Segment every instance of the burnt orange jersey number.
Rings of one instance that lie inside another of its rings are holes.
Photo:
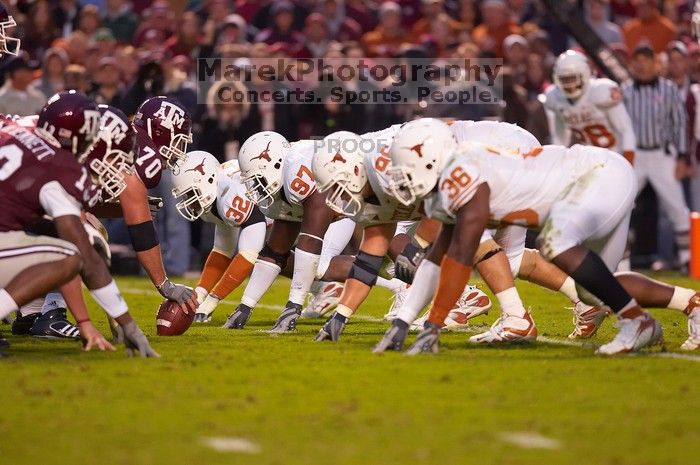
[[[375,161],[375,169],[379,172],[384,172],[389,164],[390,163],[389,152],[389,147],[383,146],[381,150],[379,155]]]
[[[453,201],[462,191],[465,188],[471,183],[471,177],[466,173],[462,167],[458,166],[453,169],[448,178],[444,179],[440,187],[441,190],[448,189],[448,198]]]
[[[249,215],[251,207],[251,201],[243,198],[239,196],[235,196],[232,201],[231,206],[226,212],[226,217],[229,218],[233,217],[234,221],[238,224],[242,223],[246,220]]]
[[[595,146],[605,148],[609,148],[614,146],[616,142],[615,136],[609,131],[607,127],[602,124],[587,125],[583,130],[573,129],[572,130],[573,143],[589,144]]]
[[[290,184],[290,188],[295,192],[302,197],[306,196],[310,192],[311,188],[310,183],[314,181],[315,179],[312,172],[309,168],[304,165],[301,165],[295,177]],[[307,183],[304,179],[304,174],[311,180]]]

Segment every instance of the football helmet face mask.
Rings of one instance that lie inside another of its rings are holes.
[[[269,208],[274,201],[276,194],[282,189],[282,169],[283,161],[289,151],[290,145],[286,138],[278,133],[271,131],[264,131],[250,137],[241,147],[238,158],[241,171],[241,179],[246,188],[246,194],[251,201],[262,208]]]
[[[179,165],[179,170],[173,174],[172,179],[173,186],[172,194],[178,202],[176,207],[181,216],[190,221],[194,221],[210,211],[216,200],[217,194],[217,185],[220,168],[218,160],[208,152],[202,151],[192,151],[187,154],[184,160]]]
[[[573,50],[569,50],[559,55],[555,63],[553,73],[553,79],[555,84],[565,95],[568,99],[577,99],[584,93],[591,77],[591,70],[586,57],[582,54]]]
[[[391,158],[391,166],[387,170],[390,191],[402,205],[410,206],[428,195],[435,186],[445,165],[457,148],[457,141],[448,125],[439,120],[431,118],[424,118],[406,123],[400,128],[393,141],[390,152]]]
[[[107,202],[117,199],[126,188],[126,183],[123,175],[133,172],[136,146],[136,134],[124,112],[119,109],[109,105],[98,105],[98,109],[101,115],[100,122],[100,129],[97,135],[97,139],[86,155],[85,163],[95,181],[102,189],[102,198]]]
[[[51,97],[39,113],[36,131],[38,135],[52,144],[69,151],[75,155],[79,162],[83,163],[88,150],[96,140],[99,131],[101,116],[96,103],[81,93],[73,90],[59,93]]]
[[[20,50],[20,39],[12,37],[7,29],[10,28],[16,27],[17,24],[4,5],[0,2],[0,55],[5,54],[17,56]]]
[[[188,144],[192,143],[192,137],[191,133],[192,123],[191,117],[182,105],[175,99],[163,96],[151,97],[143,102],[137,110],[132,123],[136,127],[145,130],[158,149],[160,154],[166,161],[168,168],[172,169],[181,161],[185,159]]]
[[[340,214],[348,216],[355,216],[361,211],[364,201],[361,192],[367,182],[367,177],[364,165],[363,139],[354,133],[345,131],[339,131],[324,138],[315,152],[312,162],[312,167],[318,191],[322,193],[327,192],[326,203],[331,209]]]

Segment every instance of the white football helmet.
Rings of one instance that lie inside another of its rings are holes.
[[[327,191],[326,204],[337,213],[348,216],[354,216],[360,212],[364,201],[361,192],[367,181],[367,177],[364,165],[363,139],[355,133],[344,131],[339,131],[326,136],[316,150],[312,162],[312,170],[315,178],[318,191],[322,193]]]
[[[553,79],[555,84],[565,95],[568,99],[577,99],[583,94],[591,77],[591,70],[587,59],[582,53],[572,50],[568,50],[557,57],[553,71]]]
[[[389,186],[392,193],[402,204],[409,206],[429,194],[436,184],[438,180],[442,170],[458,146],[457,141],[450,128],[446,123],[434,118],[424,118],[406,123],[400,128],[393,141],[390,152],[391,158],[391,167],[386,171],[390,179]]]
[[[283,161],[289,150],[291,144],[281,134],[271,131],[264,131],[251,136],[241,147],[238,158],[241,171],[241,178],[246,188],[249,199],[262,208],[267,208],[273,203],[275,194],[279,192],[282,187],[282,167]]]
[[[187,154],[185,159],[172,176],[172,195],[179,200],[176,206],[179,213],[189,221],[194,221],[212,208],[217,196],[217,184],[220,167],[219,163],[215,157],[206,151],[192,151]]]

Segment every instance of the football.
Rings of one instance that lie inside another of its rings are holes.
[[[195,311],[190,311],[186,314],[175,301],[165,299],[160,305],[156,317],[157,334],[161,336],[175,336],[184,334],[191,325],[194,319]]]

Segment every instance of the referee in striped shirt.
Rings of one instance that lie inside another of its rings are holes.
[[[674,83],[658,75],[657,61],[653,50],[647,46],[641,46],[633,51],[631,63],[634,79],[622,87],[624,101],[631,118],[637,141],[637,147],[635,159],[635,170],[637,174],[639,192],[650,182],[660,200],[660,206],[666,213],[673,225],[678,253],[679,265],[684,266],[689,262],[688,242],[689,220],[689,210],[684,199],[682,187],[680,180],[688,172],[688,144],[687,119],[684,103]]]

